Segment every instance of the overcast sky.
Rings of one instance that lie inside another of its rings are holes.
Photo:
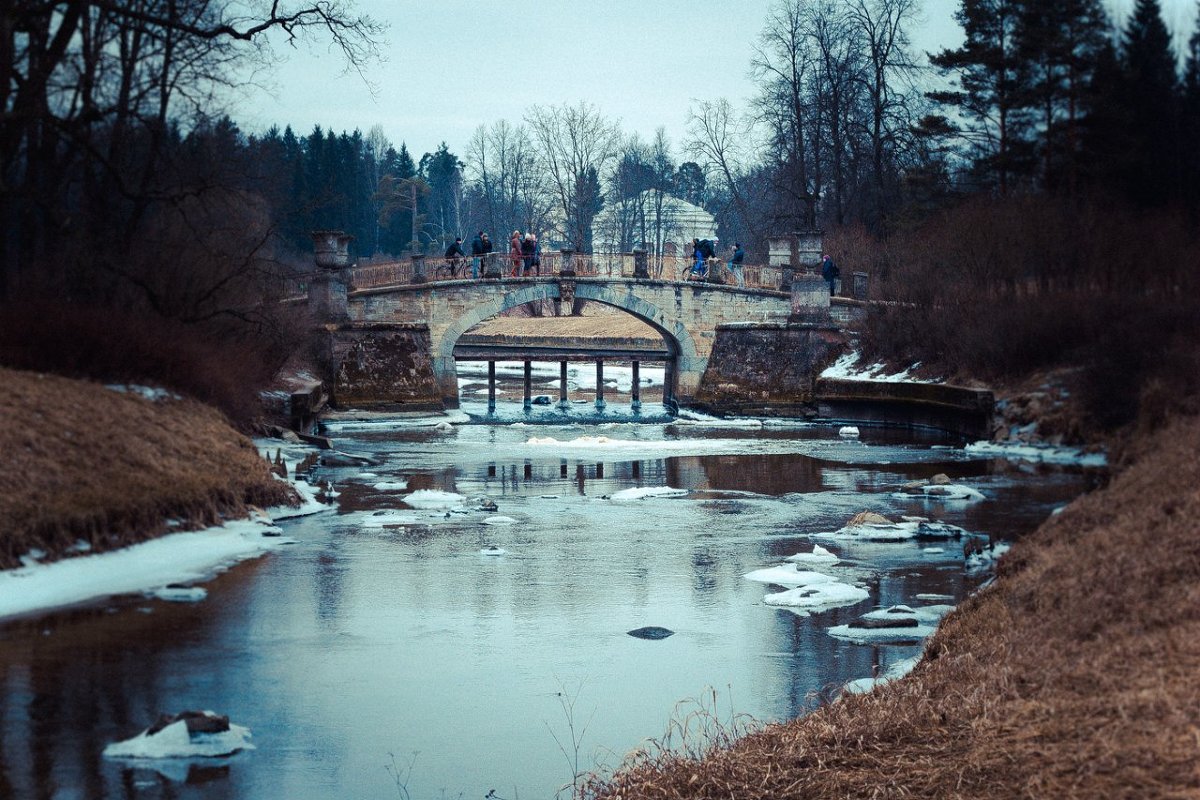
[[[503,118],[518,123],[528,106],[588,102],[620,121],[623,129],[650,138],[661,125],[677,149],[684,136],[688,109],[693,100],[724,98],[743,105],[755,90],[749,76],[750,49],[762,27],[772,0],[480,0],[358,0],[356,7],[389,26],[382,63],[369,65],[367,74],[376,87],[374,96],[357,73],[344,74],[341,56],[318,47],[275,49],[281,60],[270,73],[271,92],[253,92],[230,111],[247,132],[259,133],[274,123],[307,134],[315,124],[337,131],[359,129],[365,132],[378,123],[395,144],[406,142],[415,160],[444,140],[460,158],[475,128]],[[923,0],[922,15],[910,34],[919,52],[960,45],[962,34],[952,17],[959,0]],[[1196,0],[1162,0],[1166,22],[1184,40],[1196,14]],[[1109,8],[1123,21],[1135,0],[1109,0]]]

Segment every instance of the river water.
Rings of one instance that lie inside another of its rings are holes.
[[[791,718],[846,681],[863,678],[920,652],[917,644],[867,646],[832,638],[826,630],[882,605],[921,605],[920,593],[962,600],[984,578],[964,576],[961,544],[853,544],[817,539],[844,560],[828,571],[871,592],[862,604],[806,616],[762,604],[770,588],[742,576],[814,545],[813,535],[836,530],[858,511],[932,516],[999,539],[1017,538],[1089,486],[1089,477],[1075,470],[967,458],[956,441],[934,434],[863,427],[858,441],[841,438],[837,426],[793,424],[739,428],[673,421],[648,404],[639,417],[617,399],[600,417],[584,402],[563,418],[538,407],[528,425],[510,385],[495,420],[484,423],[485,406],[464,404],[474,421],[446,430],[376,422],[332,428],[339,449],[370,458],[370,464],[321,469],[341,492],[335,511],[282,523],[295,545],[217,576],[199,604],[128,598],[0,627],[0,798],[483,798],[550,798],[580,769],[615,766],[625,754],[702,704],[726,721],[734,712],[767,721]],[[216,761],[135,764],[102,758],[104,744],[134,735],[164,711],[210,708],[253,730],[257,749]],[[984,501],[951,503],[894,496],[900,484],[941,472],[984,493]],[[416,491],[455,493],[469,499],[450,508],[409,508]],[[686,489],[684,496],[621,501],[611,495],[636,486]],[[626,634],[642,626],[664,626],[675,634],[657,642]],[[484,495],[498,504],[497,512],[473,510]],[[492,516],[510,517],[512,524],[483,524]]]

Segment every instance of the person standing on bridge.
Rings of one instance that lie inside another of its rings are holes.
[[[829,283],[831,297],[836,293],[836,285],[837,281],[840,276],[840,271],[829,254],[823,254],[821,273],[822,277]]]
[[[457,237],[455,241],[445,251],[444,257],[450,267],[451,276],[455,278],[459,264],[459,259],[465,257],[465,251],[463,250],[461,237]]]
[[[745,286],[743,262],[745,257],[745,252],[740,243],[733,244],[733,252],[729,264],[729,269],[733,273],[736,283],[739,288],[744,288]]]
[[[520,249],[522,256],[523,275],[527,277],[531,275],[536,247],[536,238],[532,232],[526,232],[520,245]]]
[[[479,279],[480,263],[485,252],[484,245],[484,240],[486,236],[483,231],[479,231],[473,240],[471,245],[472,249],[472,257],[471,266],[473,279]]]
[[[700,242],[698,238],[693,238],[693,254],[694,264],[692,270],[692,277],[702,277],[704,273],[704,256],[700,247]]]
[[[522,261],[522,239],[520,230],[514,230],[510,238],[510,249],[509,254],[512,262],[511,277],[518,277]]]

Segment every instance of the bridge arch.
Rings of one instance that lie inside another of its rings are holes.
[[[542,300],[561,300],[561,285],[559,280],[517,287],[472,306],[447,325],[431,343],[435,371],[445,401],[457,400],[457,374],[453,349],[461,336],[477,325],[515,307]],[[675,364],[667,370],[669,381],[675,381],[680,365],[692,365],[705,359],[699,355],[693,335],[681,322],[671,319],[665,310],[637,296],[629,286],[617,288],[579,282],[574,285],[575,298],[593,301],[622,310],[650,326],[661,336]]]

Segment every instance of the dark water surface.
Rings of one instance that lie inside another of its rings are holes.
[[[964,577],[961,547],[952,541],[936,556],[916,544],[858,545],[821,541],[845,560],[829,571],[868,588],[872,597],[859,605],[805,617],[761,604],[769,588],[741,576],[813,546],[810,535],[837,529],[856,511],[928,515],[1005,540],[1020,536],[1088,486],[1080,472],[965,458],[954,442],[904,431],[863,429],[861,441],[843,441],[830,426],[741,429],[682,424],[584,422],[553,425],[470,424],[449,430],[361,425],[331,432],[341,449],[370,456],[375,464],[323,471],[342,491],[337,511],[282,524],[298,544],[235,568],[207,584],[209,598],[191,605],[136,598],[0,627],[0,798],[392,798],[404,796],[388,769],[394,755],[412,798],[463,797],[549,798],[571,780],[577,735],[580,766],[615,765],[626,752],[664,731],[679,702],[715,689],[721,716],[737,711],[765,721],[789,718],[812,706],[815,695],[918,653],[916,646],[864,646],[833,639],[825,631],[878,606],[912,603],[919,592],[964,598],[979,582]],[[224,760],[138,765],[102,759],[105,744],[137,734],[163,711],[210,708],[253,730],[256,749]],[[419,488],[492,498],[515,525],[485,525],[482,511],[406,510],[405,497]],[[988,499],[970,504],[934,503],[892,496],[902,483],[941,472],[982,491]],[[687,488],[685,497],[616,502],[605,496],[634,486]],[[660,625],[676,632],[660,642],[633,638],[626,630]],[[489,544],[507,550],[500,558],[479,554]],[[521,420],[520,406],[503,406],[508,419]],[[402,513],[384,528],[378,511]],[[404,480],[407,489],[373,488]]]

